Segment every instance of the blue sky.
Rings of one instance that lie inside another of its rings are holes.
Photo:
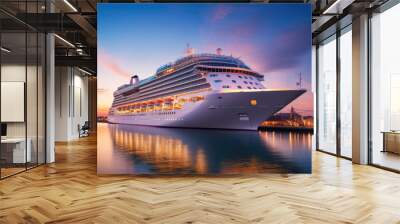
[[[267,88],[296,88],[299,72],[303,74],[303,88],[310,88],[311,78],[311,10],[310,5],[304,4],[140,4],[116,4],[104,3],[98,5],[98,83],[100,103],[102,107],[107,107],[112,99],[112,92],[116,87],[129,81],[129,75],[136,74],[142,79],[153,75],[156,69],[162,65],[182,57],[187,44],[194,48],[196,53],[213,53],[218,48],[222,48],[224,54],[239,57],[254,70],[265,75],[265,84]],[[296,101],[299,107],[312,109],[312,104],[310,96],[303,96]]]

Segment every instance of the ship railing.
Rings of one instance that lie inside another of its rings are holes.
[[[201,68],[208,70],[217,69],[215,70],[221,69],[221,72],[225,71],[224,70],[228,72],[231,71],[240,71],[245,73],[249,75],[251,75],[257,78],[262,79],[264,78],[264,75],[258,73],[248,69],[239,67],[229,67],[217,66],[220,68],[215,68],[215,66],[201,65],[199,65],[195,68],[201,70]],[[217,72],[216,70],[215,72]]]
[[[164,71],[169,68],[174,67],[172,66],[177,66],[183,63],[190,63],[195,59],[201,58],[210,59],[227,59],[230,61],[234,61],[239,64],[247,67],[247,65],[239,59],[237,58],[232,57],[234,56],[219,55],[207,53],[199,53],[201,54],[197,54],[189,56],[184,57],[179,59],[172,63],[169,63],[158,68],[156,72],[157,74]]]

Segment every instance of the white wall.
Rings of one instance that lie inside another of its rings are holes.
[[[44,94],[43,85],[44,87],[43,79],[44,75],[41,71],[41,67],[32,66],[18,63],[4,63],[1,67],[1,82],[20,82],[26,84],[26,108],[25,106],[25,102],[22,102],[23,105],[17,108],[5,107],[1,107],[2,113],[20,113],[23,117],[21,121],[13,122],[5,122],[7,125],[7,138],[23,138],[27,135],[32,153],[31,153],[33,163],[38,158],[40,163],[44,163],[44,152],[45,142],[44,137],[45,133],[44,128],[45,123],[43,111],[44,109]],[[19,90],[19,94],[25,94],[25,89]],[[2,98],[8,98],[7,95],[2,95]],[[26,111],[26,121],[24,116]],[[14,112],[11,110],[19,110]],[[2,90],[2,94],[4,94],[3,89]]]
[[[76,68],[68,67],[56,67],[55,100],[55,141],[68,141],[79,138],[78,125],[82,126],[86,120],[88,122],[88,78]]]
[[[24,63],[24,65],[14,64],[6,64],[1,66],[1,81],[4,82],[25,82],[26,68]],[[25,135],[25,127],[24,122],[10,122],[12,123],[8,123],[8,135],[10,135],[14,137],[24,137]],[[1,108],[1,110],[8,110],[8,108]],[[29,66],[27,70],[31,69]],[[24,110],[24,108],[21,109]],[[2,98],[4,97],[3,95]]]
[[[69,112],[69,105],[68,100],[69,102],[69,96],[68,96],[70,81],[69,68],[65,67],[56,67],[55,70],[55,114],[54,112],[55,118],[55,141],[68,141],[69,126],[68,122]]]
[[[25,67],[25,65],[15,64],[4,64],[1,68],[1,82],[22,82],[26,83],[25,76],[28,71],[28,83],[29,87],[36,86],[36,80],[32,80],[30,76],[32,74],[36,74],[36,67],[32,66]],[[31,111],[33,107],[35,112],[37,105],[36,92],[36,88],[27,88],[27,103],[27,107],[28,131],[28,137],[30,137],[29,134],[36,130],[36,125],[37,115]],[[25,137],[25,122],[7,122],[8,125],[7,130],[8,137]],[[6,110],[9,108],[2,108],[2,110]]]

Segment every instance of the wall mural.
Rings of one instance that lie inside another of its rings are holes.
[[[313,95],[311,91],[311,6],[305,4],[107,4],[98,4],[98,167],[98,174],[146,174],[189,175],[204,174],[208,175],[258,173],[310,173],[313,118]]]

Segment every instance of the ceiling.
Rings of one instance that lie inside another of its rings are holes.
[[[178,0],[108,0],[37,0],[33,1],[9,0],[1,0],[0,5],[0,19],[1,29],[3,33],[2,38],[6,38],[8,43],[14,42],[9,47],[22,50],[24,49],[17,46],[24,46],[25,39],[22,37],[25,30],[36,32],[53,32],[58,35],[55,39],[56,49],[56,65],[63,66],[78,66],[94,74],[96,73],[97,41],[97,26],[96,3],[126,3],[155,2],[159,3],[170,2],[183,2]],[[387,0],[274,0],[220,0],[218,1],[215,0],[206,2],[242,2],[265,3],[308,3],[312,4],[313,12],[313,22],[312,26],[313,34],[313,39],[316,40],[318,36],[328,35],[330,34],[323,34],[339,20],[349,15],[353,15],[366,9],[375,7],[385,2]],[[205,2],[198,0],[188,0],[184,2]],[[28,46],[35,47],[34,43]]]

